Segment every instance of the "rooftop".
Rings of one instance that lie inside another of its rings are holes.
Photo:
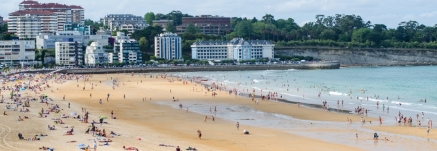
[[[25,0],[19,4],[25,4],[29,5],[28,8],[43,8],[60,9],[58,8],[65,9],[84,9],[80,6],[74,5],[68,5],[56,3],[40,3],[36,1],[30,0]]]
[[[269,44],[273,44],[270,41],[266,40],[245,40],[242,38],[235,38],[229,41],[209,41],[201,40],[194,43],[192,44],[195,45],[233,45],[244,44],[242,43],[247,42],[252,45]]]
[[[24,1],[19,4],[40,4],[36,1],[30,0],[24,0]]]
[[[14,12],[13,12],[8,15],[13,16],[19,16],[28,14],[33,15],[50,15],[54,14],[53,12],[44,10],[19,10]]]

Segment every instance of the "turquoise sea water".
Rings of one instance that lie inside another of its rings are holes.
[[[321,104],[324,100],[328,101],[329,108],[339,108],[351,110],[359,106],[366,108],[370,110],[370,115],[377,116],[394,117],[399,111],[406,116],[414,117],[424,111],[425,118],[430,118],[437,117],[437,66],[415,66],[413,67],[365,67],[343,68],[336,70],[276,70],[254,71],[207,72],[199,72],[179,73],[175,75],[194,76],[198,76],[210,79],[209,81],[224,84],[229,88],[236,88],[241,92],[250,92],[254,90],[258,94],[263,90],[264,96],[269,92],[276,92],[284,98],[289,100],[317,104]],[[337,100],[344,100],[345,104],[342,106],[337,104]],[[390,114],[386,111],[387,106],[390,110]],[[375,107],[378,100],[379,108]],[[382,110],[384,104],[386,110],[382,111]],[[422,102],[426,99],[427,103]],[[320,92],[321,96],[317,97]],[[437,118],[432,120],[437,121]]]

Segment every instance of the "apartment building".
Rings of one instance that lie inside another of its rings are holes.
[[[169,60],[174,59],[181,59],[182,57],[182,53],[181,36],[180,38],[177,34],[171,33],[163,33],[155,37],[155,57]]]
[[[42,33],[53,33],[56,31],[64,31],[65,27],[70,25],[77,24],[84,25],[84,10],[82,7],[74,5],[69,5],[54,3],[39,3],[36,1],[29,0],[25,0],[19,4],[19,10],[16,11],[9,14],[9,18],[8,31],[12,33],[20,32],[19,28],[28,30],[27,29],[35,31],[34,27],[30,28],[27,23],[22,20],[31,18],[32,16],[36,21],[39,17],[40,27]],[[23,38],[35,38],[35,34],[22,34],[18,37]],[[34,25],[34,22],[30,23]],[[17,22],[21,20],[22,22]]]
[[[55,60],[56,64],[60,65],[69,66],[74,66],[83,65],[83,56],[82,43],[77,41],[75,41],[71,38],[67,39],[66,39],[62,42],[56,42],[55,45]]]
[[[101,64],[110,63],[110,60],[112,60],[107,52],[105,52],[103,46],[105,45],[101,45],[97,42],[92,42],[91,45],[86,47],[85,60],[85,64],[91,66],[95,66]]]
[[[238,60],[236,61],[245,60],[250,60],[254,59],[267,58],[272,59],[274,56],[274,44],[269,41],[265,40],[245,40],[242,38],[235,38],[230,41],[198,41],[191,45],[192,51],[192,59],[209,60]]]
[[[128,31],[130,34],[134,32],[135,30],[139,29],[143,29],[143,28],[148,26],[142,16],[137,16],[130,14],[109,14],[102,18],[101,17],[101,21],[102,21],[104,25],[109,27],[111,31],[119,31],[124,29]]]
[[[40,33],[53,33],[57,31],[57,15],[52,12],[48,11],[30,10],[20,10],[9,14],[8,30],[9,31],[7,32],[14,33],[20,38],[34,38]]]
[[[15,65],[18,64],[25,62],[26,63],[33,63],[35,59],[35,45],[34,41],[30,40],[8,40],[6,41],[0,41],[0,62],[3,64]]]
[[[0,25],[2,25],[4,21],[3,22],[3,18],[4,17],[0,16]]]
[[[191,24],[199,28],[200,32],[204,34],[221,35],[225,35],[226,33],[231,31],[230,24],[231,18],[229,17],[223,17],[208,15],[199,15],[201,16],[193,17],[182,17],[182,25],[180,25],[176,27],[177,31],[178,34],[182,34],[185,33],[186,27],[190,24]]]
[[[139,44],[136,40],[132,39],[131,39],[127,36],[126,36],[124,32],[117,32],[117,36],[115,38],[114,49],[113,58],[113,62],[126,63],[126,64],[131,63],[142,63],[142,54],[139,48]]]

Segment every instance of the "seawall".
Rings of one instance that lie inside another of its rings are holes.
[[[437,50],[427,49],[413,49],[391,48],[355,48],[351,49],[345,48],[323,47],[293,47],[279,48],[275,49],[275,55],[296,56],[310,56],[315,59],[326,60],[335,60],[339,62],[343,66],[400,66],[413,65],[437,65]]]
[[[138,73],[164,72],[188,72],[211,71],[234,71],[257,70],[276,70],[299,69],[306,70],[317,69],[339,69],[341,65],[337,62],[319,62],[315,63],[293,64],[264,65],[245,65],[223,66],[189,66],[183,67],[179,66],[171,67],[159,67],[137,68],[103,68],[81,69],[66,69],[58,71],[58,73],[79,74],[94,74],[117,73],[129,73],[133,72]]]

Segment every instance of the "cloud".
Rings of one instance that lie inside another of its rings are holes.
[[[429,25],[434,25],[437,21],[437,12],[435,8],[437,5],[437,0],[416,0],[410,1],[388,0],[356,0],[352,1],[348,0],[167,0],[163,1],[149,0],[106,0],[102,1],[96,0],[76,0],[72,1],[58,0],[36,0],[45,3],[51,2],[72,5],[81,5],[85,10],[85,18],[89,18],[96,21],[108,14],[132,14],[142,16],[147,12],[151,12],[167,14],[173,10],[178,10],[184,13],[195,15],[207,14],[231,17],[246,17],[251,18],[253,17],[260,18],[267,13],[275,16],[275,19],[283,19],[292,18],[298,23],[304,23],[315,20],[314,17],[318,14],[329,16],[337,14],[352,14],[359,15],[366,21],[370,20],[373,23],[385,24],[391,28],[395,28],[399,22],[409,20],[415,20],[422,24]],[[0,0],[0,15],[7,19],[8,13],[18,10],[18,4],[24,0]]]
[[[427,13],[423,13],[418,16],[422,17],[430,18],[433,17],[437,17],[437,11],[433,11],[435,12]]]

